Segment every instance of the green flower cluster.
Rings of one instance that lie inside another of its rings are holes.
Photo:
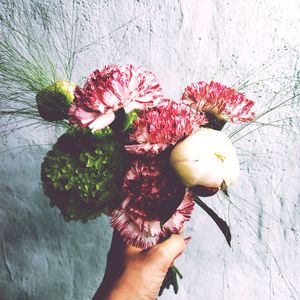
[[[50,205],[59,207],[66,221],[73,220],[80,220],[84,222],[88,220],[93,219],[102,214],[109,214],[111,210],[119,204],[121,191],[121,183],[124,173],[126,160],[122,145],[111,133],[110,128],[99,132],[95,135],[91,134],[89,130],[79,129],[72,129],[58,139],[52,150],[48,152],[42,164],[41,175],[45,195],[50,198]]]

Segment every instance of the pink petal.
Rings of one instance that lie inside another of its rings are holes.
[[[113,122],[115,118],[115,114],[112,112],[107,113],[102,115],[99,115],[93,122],[89,124],[89,128],[93,129],[92,130],[92,132],[94,132],[98,130],[100,130],[104,128]]]
[[[123,107],[126,113],[130,112],[135,109],[141,109],[159,103],[163,97],[161,88],[155,75],[151,72],[146,70],[141,67],[136,67],[132,65],[126,65],[120,66],[114,65],[110,65],[104,67],[101,71],[97,70],[90,74],[83,88],[76,88],[74,93],[75,97],[70,114],[70,123],[78,125],[82,127],[86,127],[92,121],[91,128],[95,131],[103,128],[111,123],[113,119],[111,113]],[[99,119],[97,113],[103,116],[107,114],[107,121],[105,117]],[[84,110],[89,113],[93,111],[93,115],[84,114]]]
[[[139,227],[136,223],[132,221],[124,211],[120,210],[114,210],[112,214],[111,224],[113,228],[119,231],[124,240],[127,244],[132,245],[138,248],[142,249],[146,249],[150,248],[154,246],[158,243],[160,236],[158,235],[153,235],[146,231],[141,231]]]
[[[175,212],[169,220],[164,224],[163,229],[166,232],[178,233],[182,229],[185,222],[190,220],[192,212],[194,208],[194,202],[193,198],[194,196],[192,192],[188,191],[187,191],[184,199],[176,210]]]
[[[170,146],[175,145],[178,141],[199,129],[199,127],[207,123],[207,120],[205,115],[194,110],[187,106],[169,99],[164,99],[157,107],[151,107],[139,112],[139,116],[133,123],[133,130],[130,135],[130,142],[136,142],[133,144],[125,145],[125,149],[129,152],[137,154],[147,154],[149,157],[160,153]]]
[[[215,115],[216,117],[227,121],[234,122],[238,121],[245,122],[253,120],[255,118],[255,114],[251,110],[254,104],[252,100],[247,99],[244,94],[217,82],[213,82],[208,83],[202,81],[193,83],[185,88],[184,92],[181,99],[186,104],[199,111],[208,112]]]

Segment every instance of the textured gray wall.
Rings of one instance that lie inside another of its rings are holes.
[[[224,1],[220,0],[116,1],[79,0],[74,3],[79,7],[81,43],[85,44],[110,32],[135,17],[134,21],[109,35],[82,55],[77,62],[74,75],[75,82],[98,67],[111,63],[134,63],[150,68],[158,75],[167,97],[179,97],[186,84],[198,80],[214,80],[237,87],[247,85],[245,90],[252,99],[258,102],[257,110],[274,97],[274,102],[286,99],[297,92],[297,79],[299,68],[299,48],[300,8],[298,0],[266,0]],[[264,127],[242,138],[235,143],[241,162],[242,169],[240,179],[232,191],[231,202],[217,197],[206,201],[230,224],[233,236],[232,248],[228,247],[216,226],[203,211],[197,208],[186,230],[193,238],[184,255],[177,263],[184,275],[178,296],[174,296],[172,291],[166,292],[160,299],[252,300],[257,299],[300,299],[300,260],[299,249],[300,213],[299,122],[297,118],[287,120],[288,116],[299,116],[296,98],[294,106],[290,105],[264,119],[265,122],[280,119],[285,119],[271,127]],[[44,156],[61,132],[41,125],[34,128],[28,128],[11,134],[1,142],[0,205],[0,299],[48,299],[90,299],[102,278],[111,235],[109,220],[104,217],[86,224],[64,222],[58,210],[49,208],[48,200],[43,194],[40,181],[40,164]],[[72,1],[65,1],[66,9],[70,9]]]

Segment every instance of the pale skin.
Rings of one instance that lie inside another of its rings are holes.
[[[186,242],[180,234],[173,234],[165,241],[148,250],[141,250],[132,246],[125,245],[118,233],[114,231],[111,247],[108,256],[105,274],[102,282],[98,290],[92,300],[123,300],[127,299],[136,300],[156,300],[161,286],[169,267],[173,264],[174,260],[185,250]]]

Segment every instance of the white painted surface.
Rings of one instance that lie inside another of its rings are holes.
[[[243,83],[260,82],[245,88],[247,95],[257,101],[259,108],[277,92],[287,86],[287,93],[282,92],[274,101],[284,100],[297,91],[297,75],[299,80],[299,48],[300,8],[299,1],[265,1],[261,0],[231,1],[210,0],[204,1],[189,0],[175,1],[108,1],[83,0],[74,2],[79,6],[82,29],[81,44],[86,44],[112,31],[138,15],[136,19],[84,53],[76,64],[74,80],[78,80],[96,68],[111,63],[127,63],[140,64],[153,70],[158,76],[167,97],[179,97],[186,84],[199,80],[215,80],[237,88]],[[280,300],[287,299],[300,299],[300,262],[299,247],[300,216],[299,119],[283,121],[290,128],[286,131],[276,127],[266,127],[247,136],[235,143],[240,158],[242,169],[240,178],[233,190],[232,203],[217,198],[205,200],[230,224],[233,236],[232,249],[227,246],[220,231],[204,212],[197,208],[185,233],[194,237],[177,265],[184,275],[177,297],[171,291],[164,294],[161,299],[249,300],[264,299]],[[64,222],[58,210],[48,207],[48,200],[43,194],[40,181],[40,162],[60,134],[57,130],[41,126],[33,130],[27,129],[10,135],[1,146],[0,217],[1,236],[0,259],[0,298],[5,300],[22,299],[90,299],[97,288],[103,274],[111,232],[107,219],[103,218],[85,224]],[[288,116],[299,116],[299,106],[290,106],[279,112],[269,115],[269,121]],[[70,7],[72,1],[66,1],[65,7]]]

